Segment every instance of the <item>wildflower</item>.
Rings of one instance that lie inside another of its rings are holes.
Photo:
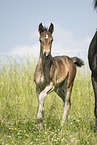
[[[11,136],[7,136],[10,138],[11,138]]]
[[[76,138],[72,138],[71,141],[73,143],[75,139]]]
[[[64,141],[66,139],[64,138],[60,141]]]
[[[75,119],[76,121],[75,116],[73,120],[75,121]]]
[[[52,127],[49,127],[49,131],[51,128]]]
[[[17,128],[14,129],[17,130]]]
[[[28,137],[28,135],[26,134],[24,135]]]
[[[53,134],[54,134],[54,132],[50,132]]]
[[[58,140],[54,139],[55,142]]]

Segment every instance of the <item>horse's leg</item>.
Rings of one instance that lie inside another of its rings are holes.
[[[44,102],[48,92],[53,89],[53,86],[51,82],[50,85],[45,87],[45,88],[39,95],[39,106],[37,118],[39,122],[42,122],[44,109]]]
[[[57,89],[56,87],[55,91],[62,99],[64,103],[64,108],[63,115],[62,119],[61,126],[63,126],[65,121],[68,122],[68,115],[71,104],[70,101],[71,92],[72,90],[73,82],[71,82],[71,84],[69,88],[68,87],[67,85],[68,75],[67,76],[62,84],[63,85],[60,85]]]
[[[62,84],[58,86],[55,90],[55,91],[58,95],[59,96],[61,97],[64,103],[65,103],[65,99],[67,92],[67,86],[68,74],[67,75],[65,79]]]
[[[95,96],[95,107],[94,111],[95,115],[95,131],[97,134],[97,80],[96,82],[93,76],[92,77],[92,82]]]
[[[66,91],[65,93],[64,90],[63,91],[62,86],[60,86],[54,90],[57,94],[58,96],[62,98],[63,102],[65,102]]]
[[[72,87],[71,87],[67,89],[67,93],[66,94],[64,108],[63,115],[62,119],[61,126],[63,126],[65,121],[68,122],[68,115],[70,108],[71,105],[70,100],[71,93]]]
[[[71,87],[67,89],[67,88],[64,87],[66,87],[65,84],[63,88],[63,86],[61,86],[54,91],[59,95],[57,96],[61,97],[64,103],[64,108],[63,115],[62,119],[61,126],[63,126],[65,121],[68,122],[68,115],[71,104],[70,102],[70,98],[72,89],[72,84]],[[63,89],[64,88],[64,91]]]

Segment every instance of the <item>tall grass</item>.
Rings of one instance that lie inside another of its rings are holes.
[[[71,107],[69,115],[69,121],[67,126],[67,124],[61,129],[61,122],[63,111],[63,103],[61,99],[55,93],[51,93],[51,94],[47,96],[45,103],[45,112],[44,125],[41,131],[38,127],[36,118],[37,114],[38,103],[38,99],[36,95],[36,91],[35,84],[33,80],[33,76],[36,63],[33,58],[29,58],[22,59],[18,64],[15,59],[11,58],[8,59],[8,64],[6,65],[1,64],[0,69],[0,144],[9,145],[14,144],[19,145],[23,145],[23,144],[27,145],[31,144],[35,145],[50,144],[73,145],[97,144],[97,135],[93,133],[95,128],[94,105],[94,96],[89,73],[85,66],[82,72],[80,68],[78,70],[74,84],[71,97]]]

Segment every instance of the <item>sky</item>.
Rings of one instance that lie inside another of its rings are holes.
[[[87,61],[87,54],[90,42],[96,30],[97,26],[97,10],[94,10],[93,5],[93,0],[0,0],[0,57],[7,55],[17,56],[21,56],[30,54],[37,58],[39,57],[40,48],[38,27],[41,22],[44,26],[50,27],[50,23],[53,23],[54,25],[53,39],[54,39],[52,46],[52,54],[53,56],[58,55],[67,55],[71,57],[74,56],[78,56],[83,59]]]

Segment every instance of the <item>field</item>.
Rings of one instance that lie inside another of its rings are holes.
[[[62,129],[61,126],[61,122],[63,111],[63,103],[61,99],[54,93],[49,94],[45,101],[45,112],[44,125],[42,130],[39,129],[36,118],[37,114],[38,103],[38,99],[36,95],[36,91],[35,84],[33,80],[33,75],[36,63],[32,57],[25,58],[21,60],[18,64],[14,58],[9,58],[6,65],[1,62],[0,71],[0,145],[31,145],[29,144],[38,145],[43,145],[41,144],[50,145],[87,145],[85,144],[93,145],[97,145],[97,134],[94,133],[95,128],[94,105],[94,95],[90,79],[90,75],[89,71],[85,65],[82,69],[78,68],[78,69],[71,96],[71,107],[69,115],[69,121],[67,125],[66,123]]]

